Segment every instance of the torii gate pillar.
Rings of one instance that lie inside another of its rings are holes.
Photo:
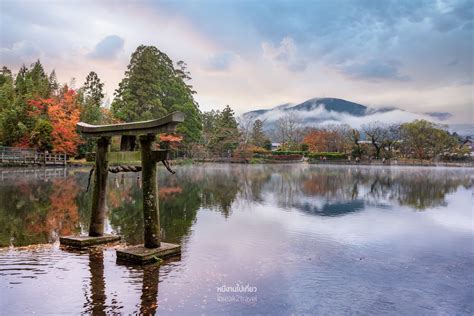
[[[152,147],[155,141],[156,135],[152,134],[145,135],[140,135],[139,138],[141,149],[142,173],[143,206],[144,224],[144,248],[153,248],[160,247],[161,235],[159,209],[159,204],[157,200],[157,195],[158,187],[157,182],[156,163],[157,163],[152,154]]]
[[[110,143],[110,137],[100,137],[97,142],[97,149],[96,149],[94,185],[92,196],[91,215],[91,220],[89,230],[89,237],[100,237],[104,235],[104,228],[106,212],[106,187],[108,175],[108,161],[107,154]]]

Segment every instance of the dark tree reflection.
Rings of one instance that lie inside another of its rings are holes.
[[[143,268],[142,295],[141,293],[140,315],[155,315],[158,305],[158,300],[157,302],[158,294],[159,272],[160,264],[151,264],[144,267]]]
[[[229,217],[236,205],[247,203],[249,207],[258,204],[274,205],[279,208],[295,208],[310,214],[325,216],[338,216],[363,210],[368,204],[379,207],[407,206],[417,211],[447,205],[447,196],[460,188],[473,188],[472,172],[457,169],[379,168],[298,165],[208,165],[179,166],[176,175],[169,175],[166,170],[159,169],[159,181],[160,213],[163,240],[178,243],[188,234],[201,207],[221,213],[225,217]],[[0,184],[0,246],[20,246],[54,241],[60,235],[86,232],[89,224],[91,192],[86,192],[88,169],[71,169],[66,178],[46,180],[21,178],[9,179]],[[109,227],[131,244],[142,243],[143,234],[142,191],[139,185],[139,174],[118,174],[109,176],[107,196]]]
[[[97,250],[91,250],[89,253],[89,261],[90,283],[90,298],[86,297],[85,312],[87,313],[91,313],[94,315],[106,315],[106,287],[104,273],[104,256],[102,248]]]

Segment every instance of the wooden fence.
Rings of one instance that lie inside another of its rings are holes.
[[[4,147],[0,146],[0,164],[7,165],[67,165],[67,155],[63,153],[46,153],[38,152],[33,149],[29,149],[9,147]]]

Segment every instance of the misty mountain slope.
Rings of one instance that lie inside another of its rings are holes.
[[[326,110],[335,112],[351,114],[355,116],[364,116],[368,108],[366,106],[352,102],[341,99],[333,98],[312,98],[302,103],[294,105],[290,103],[280,105],[270,109],[264,109],[246,112],[243,116],[253,117],[260,116],[268,113],[277,111],[288,112],[292,112],[297,111],[302,113],[305,112],[309,112],[315,110],[319,107],[324,106]]]
[[[329,124],[340,123],[347,124],[353,127],[358,128],[365,123],[373,121],[378,121],[386,123],[402,123],[412,121],[416,119],[424,119],[442,123],[451,117],[450,113],[439,112],[419,113],[411,112],[393,107],[388,107],[377,109],[360,104],[337,98],[313,98],[299,104],[283,104],[270,109],[263,109],[247,112],[243,114],[243,118],[249,118],[254,120],[259,119],[263,121],[266,130],[273,130],[278,119],[290,115],[297,120],[304,126],[315,126]]]
[[[347,113],[356,116],[364,116],[368,108],[366,106],[352,102],[341,99],[333,98],[313,98],[295,106],[290,109],[293,111],[311,111],[323,105],[327,111],[332,111],[342,113]],[[289,108],[285,108],[285,110],[289,111]]]

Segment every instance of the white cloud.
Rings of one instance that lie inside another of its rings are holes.
[[[410,122],[416,119],[424,119],[440,123],[444,123],[435,118],[426,114],[414,113],[397,109],[386,111],[375,112],[362,116],[355,116],[348,113],[332,111],[327,110],[323,104],[316,107],[308,111],[285,111],[281,108],[277,108],[266,112],[265,113],[254,117],[254,119],[259,119],[269,124],[275,123],[278,119],[286,115],[290,115],[298,120],[301,125],[310,127],[315,126],[319,126],[327,124],[347,124],[354,128],[359,128],[364,124],[371,122],[378,121],[384,123],[401,123]]]
[[[21,63],[29,64],[40,58],[48,72],[55,68],[60,80],[67,83],[73,76],[81,83],[90,70],[97,71],[105,83],[105,88],[110,96],[122,78],[131,54],[139,44],[154,45],[175,60],[187,61],[201,109],[208,110],[229,104],[239,113],[293,101],[328,96],[342,98],[374,107],[393,106],[416,112],[451,111],[459,122],[473,122],[473,100],[472,43],[472,1],[456,2],[447,1],[427,2],[399,1],[395,2],[371,1],[358,4],[347,2],[343,4],[329,1],[289,3],[283,2],[229,2],[217,7],[208,2],[189,4],[165,2],[116,2],[72,1],[67,5],[5,0],[0,14],[1,62],[16,72]],[[112,34],[118,34],[124,41],[122,54],[119,45],[91,51],[98,41]],[[88,58],[88,56],[112,56],[119,51],[114,60]]]
[[[281,40],[280,44],[276,46],[269,42],[262,42],[261,47],[263,52],[263,56],[268,59],[271,60],[277,64],[283,65],[292,71],[296,72],[303,71],[307,68],[307,64],[303,58],[298,55],[298,51],[294,41],[291,37],[286,37]]]

